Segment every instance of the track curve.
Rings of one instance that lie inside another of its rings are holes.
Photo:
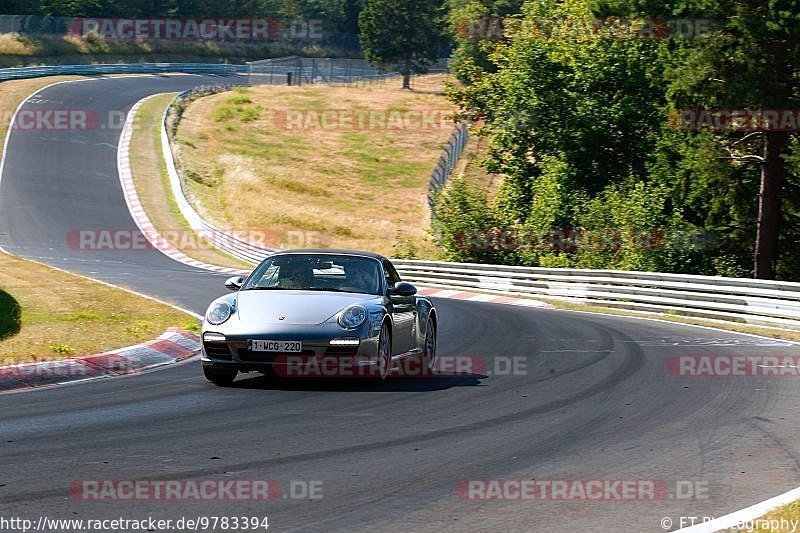
[[[341,382],[278,382],[259,377],[241,378],[232,389],[218,389],[204,382],[196,362],[138,376],[3,396],[0,417],[0,508],[5,516],[79,518],[173,518],[203,515],[269,516],[272,530],[352,530],[659,531],[662,516],[717,516],[800,485],[798,407],[800,384],[796,378],[676,378],[665,371],[667,358],[677,355],[800,355],[795,346],[736,334],[644,320],[439,299],[441,354],[482,356],[491,370],[506,357],[525,358],[525,373],[441,379],[397,379],[380,388]],[[70,229],[135,229],[121,193],[116,168],[117,131],[100,130],[91,132],[12,132],[0,187],[0,245],[8,251],[175,302],[199,313],[221,290],[221,276],[178,264],[157,252],[89,252],[73,250],[65,240]],[[271,502],[79,502],[67,496],[71,481],[83,479],[207,479],[212,478],[323,481],[322,500],[282,500]],[[487,479],[639,479],[663,481],[669,488],[681,481],[707,483],[708,499],[624,502],[535,501],[481,502],[460,500],[453,491],[460,480]],[[24,107],[126,111],[143,96],[217,81],[201,76],[145,76],[62,84],[44,90]]]

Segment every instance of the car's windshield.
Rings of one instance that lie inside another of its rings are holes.
[[[374,259],[356,256],[327,254],[286,254],[273,256],[264,261],[254,272],[241,290],[308,290],[376,294],[382,294],[380,263]]]

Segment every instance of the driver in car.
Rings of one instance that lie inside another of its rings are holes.
[[[307,265],[290,263],[280,268],[279,282],[279,286],[283,288],[290,289],[301,290],[310,288],[313,277]]]
[[[370,269],[360,265],[354,265],[346,270],[346,282],[347,286],[342,289],[360,293],[374,293],[377,284],[376,282],[375,269]]]

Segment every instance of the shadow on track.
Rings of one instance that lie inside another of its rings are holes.
[[[351,378],[296,378],[277,377],[272,375],[250,374],[243,374],[235,381],[231,388],[248,389],[296,391],[341,392],[425,392],[449,389],[455,387],[472,387],[485,385],[481,381],[489,377],[483,374],[467,375],[438,375],[412,378],[392,377],[381,385],[367,379]]]

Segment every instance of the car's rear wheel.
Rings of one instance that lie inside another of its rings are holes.
[[[207,380],[216,385],[222,387],[231,385],[235,379],[238,373],[238,371],[234,369],[219,369],[204,367],[204,374]]]
[[[384,323],[381,329],[378,343],[377,364],[376,366],[377,374],[375,381],[380,382],[384,382],[389,376],[391,369],[392,360],[391,355],[392,351],[391,336],[388,324]]]
[[[426,335],[423,348],[423,359],[425,366],[428,371],[433,371],[435,365],[436,355],[436,329],[433,321],[429,319],[426,330]]]

